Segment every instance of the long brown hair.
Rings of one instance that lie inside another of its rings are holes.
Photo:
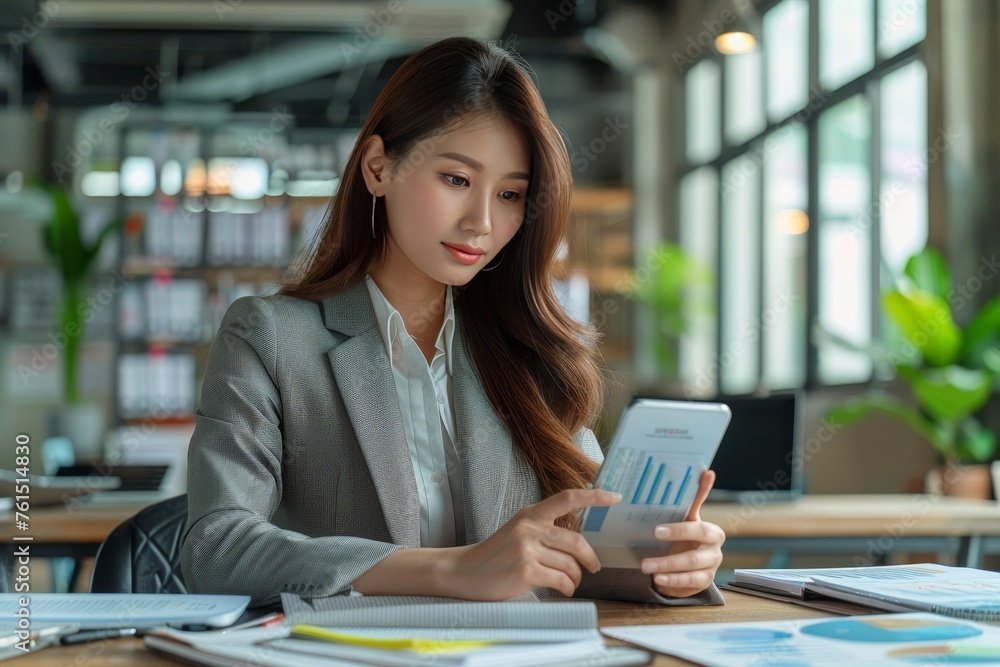
[[[568,315],[554,294],[552,284],[555,255],[567,232],[571,203],[572,174],[565,144],[546,112],[540,95],[528,73],[531,69],[519,56],[495,43],[454,36],[423,47],[401,64],[376,100],[345,167],[323,230],[304,252],[298,276],[282,285],[281,294],[315,300],[347,290],[381,262],[386,252],[384,204],[377,207],[375,223],[382,231],[375,242],[370,236],[371,195],[362,176],[361,161],[365,143],[375,133],[382,138],[387,156],[399,166],[428,138],[476,114],[502,117],[523,134],[531,153],[531,180],[526,194],[524,222],[507,245],[495,270],[478,273],[467,285],[453,287],[456,316],[460,318],[465,341],[491,403],[511,433],[515,444],[534,471],[546,497],[566,489],[584,487],[595,480],[597,465],[575,446],[571,436],[582,426],[591,426],[603,405],[602,373],[593,357],[600,333]],[[560,518],[560,525],[576,526],[571,514]]]

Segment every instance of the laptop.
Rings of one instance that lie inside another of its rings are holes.
[[[77,464],[68,466],[60,466],[56,472],[55,477],[99,479],[105,477],[120,479],[120,485],[115,488],[97,489],[80,499],[90,505],[115,504],[149,504],[164,500],[177,494],[172,491],[163,483],[171,467],[167,464],[157,465],[152,464],[144,465]]]
[[[117,477],[111,476],[94,477],[70,475],[60,476],[30,475],[26,478],[19,472],[15,470],[0,469],[0,513],[14,510],[19,502],[27,501],[30,507],[54,506],[59,505],[94,494],[112,490],[120,486],[121,482]]]
[[[750,501],[757,502],[788,501],[799,497],[803,491],[802,461],[804,392],[798,390],[771,394],[767,396],[718,396],[698,402],[716,402],[726,404],[731,410],[732,418],[713,461],[712,468],[716,473],[717,479],[709,496],[708,501]]]
[[[56,474],[79,475],[113,475],[123,480],[121,486],[113,491],[97,491],[80,500],[87,505],[150,505],[186,492],[186,469],[187,447],[194,429],[193,424],[158,424],[151,429],[144,425],[124,425],[110,431],[105,446],[107,460],[96,465],[66,466]]]

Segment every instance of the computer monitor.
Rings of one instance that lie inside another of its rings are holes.
[[[707,400],[724,403],[730,407],[732,414],[729,426],[711,466],[718,476],[708,500],[768,502],[794,499],[801,495],[803,486],[801,465],[803,396],[801,391],[762,396],[719,396]]]

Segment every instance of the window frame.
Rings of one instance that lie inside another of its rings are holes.
[[[720,186],[717,193],[715,226],[719,242],[715,248],[717,268],[715,291],[715,360],[723,359],[723,291],[725,266],[722,245],[723,219],[722,174],[726,164],[761,147],[766,137],[792,123],[801,123],[806,133],[806,211],[809,221],[806,239],[805,331],[801,332],[805,345],[805,376],[799,387],[773,386],[770,390],[865,385],[876,379],[877,363],[868,377],[855,382],[821,382],[819,375],[819,349],[812,332],[818,320],[819,277],[818,272],[819,169],[818,138],[819,119],[824,112],[860,93],[870,102],[870,128],[871,224],[866,231],[870,246],[870,302],[871,340],[878,341],[881,336],[881,212],[879,204],[882,183],[881,82],[884,77],[915,61],[921,61],[928,74],[925,104],[928,108],[926,133],[931,125],[931,105],[933,80],[927,64],[928,37],[930,33],[931,0],[924,3],[925,31],[922,39],[888,58],[879,52],[879,0],[872,0],[872,44],[874,63],[871,68],[833,90],[822,90],[819,79],[819,0],[808,0],[808,92],[805,105],[779,120],[772,120],[767,112],[768,71],[765,46],[762,39],[758,48],[762,49],[760,80],[764,127],[754,135],[736,144],[726,141],[726,81],[730,70],[725,65],[725,56],[707,48],[699,60],[714,59],[721,69],[718,91],[720,152],[715,158],[694,163],[687,159],[686,134],[687,123],[686,100],[680,111],[681,136],[675,151],[678,166],[674,185],[679,194],[681,182],[691,173],[703,167],[714,168]],[[764,240],[765,178],[757,178],[757,251],[762,251]],[[765,379],[765,335],[755,341],[758,388]],[[765,307],[765,262],[759,262],[757,267],[758,317],[762,317]],[[786,0],[762,0],[756,9],[762,17]],[[679,195],[673,205],[679,220],[681,203]],[[932,236],[931,206],[928,206],[928,233]],[[933,186],[928,172],[926,185],[928,199]],[[687,74],[695,63],[691,63],[680,79],[683,88]],[[716,390],[723,382],[721,369],[716,381]]]

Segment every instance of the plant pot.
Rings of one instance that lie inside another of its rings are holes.
[[[988,499],[992,497],[993,484],[989,466],[985,464],[947,464],[932,469],[928,472],[925,482],[925,490],[931,494],[965,498],[982,499]]]
[[[67,438],[72,442],[74,454],[77,462],[93,462],[103,460],[105,432],[105,406],[100,403],[80,403],[72,405],[63,406],[56,415],[56,422],[57,435],[61,435]]]

